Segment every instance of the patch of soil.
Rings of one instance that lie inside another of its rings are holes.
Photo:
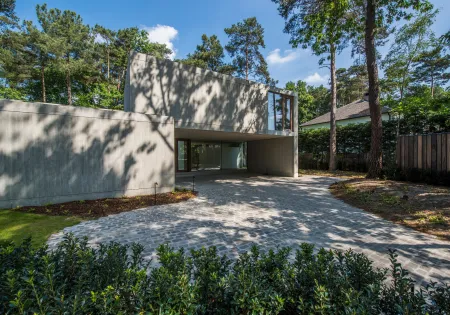
[[[142,196],[114,198],[109,198],[93,200],[82,200],[56,204],[49,204],[42,206],[27,206],[13,209],[15,211],[60,216],[76,216],[84,218],[92,219],[137,209],[153,206],[155,205],[155,195],[144,195]],[[187,190],[158,194],[156,196],[156,205],[161,205],[165,204],[178,203],[196,197],[197,193]]]
[[[366,173],[349,171],[343,171],[339,170],[333,171],[324,170],[306,169],[299,169],[299,175],[303,175],[322,176],[330,177],[349,178],[364,178],[366,175]]]
[[[426,233],[438,236],[439,238],[450,240],[450,188],[416,183],[381,180],[357,179],[352,179],[331,185],[330,189],[334,196],[342,200],[351,205],[375,214],[381,217]]]

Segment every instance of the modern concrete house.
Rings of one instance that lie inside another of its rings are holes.
[[[153,193],[156,187],[158,192],[171,191],[175,186],[176,172],[193,172],[200,170],[244,169],[253,173],[296,177],[298,173],[297,124],[297,98],[293,93],[168,60],[157,59],[143,54],[134,53],[130,56],[125,91],[125,112],[53,104],[31,103],[9,100],[0,100],[0,208],[90,199],[105,198],[124,195],[133,196]]]
[[[135,53],[131,56],[127,76],[127,84],[125,92],[125,111],[139,113],[159,117],[170,117],[174,122],[174,139],[166,139],[174,142],[175,172],[187,172],[202,169],[232,169],[247,168],[250,172],[286,176],[297,176],[297,100],[294,93],[278,89],[207,70],[186,65],[168,60],[158,59],[148,55]]]
[[[371,121],[370,116],[369,104],[368,99],[368,95],[367,92],[363,99],[355,101],[341,107],[337,108],[336,113],[336,125],[341,126],[352,124],[366,123]],[[303,130],[326,128],[330,129],[330,112],[315,118],[302,124],[300,127]],[[390,109],[387,107],[382,107],[382,119],[383,121],[391,119],[390,114]]]

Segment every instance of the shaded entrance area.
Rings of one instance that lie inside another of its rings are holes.
[[[241,142],[207,141],[198,141],[187,139],[177,139],[177,153],[176,151],[177,169],[178,172],[200,171],[208,171],[227,170],[232,169],[236,170],[241,169],[246,169],[247,163],[247,142]]]
[[[277,135],[231,132],[204,130],[181,128],[175,128],[175,158],[176,170],[178,174],[187,172],[192,173],[211,171],[238,170],[248,170],[255,173],[274,175],[294,176],[295,161],[294,150],[295,141],[294,137],[289,137]]]

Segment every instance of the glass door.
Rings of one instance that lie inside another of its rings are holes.
[[[190,140],[181,139],[177,139],[176,142],[176,168],[177,172],[185,172],[190,171]]]

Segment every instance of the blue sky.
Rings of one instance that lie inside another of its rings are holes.
[[[175,52],[175,58],[183,58],[189,53],[193,51],[204,33],[208,35],[217,34],[223,46],[227,41],[227,37],[223,30],[231,25],[248,17],[255,16],[265,29],[265,39],[266,47],[263,52],[268,62],[271,75],[278,80],[281,88],[287,81],[305,80],[312,85],[327,84],[328,78],[328,69],[319,67],[318,63],[319,57],[313,56],[309,50],[297,49],[293,50],[289,44],[289,36],[283,33],[284,21],[278,14],[275,4],[268,0],[229,0],[225,1],[207,0],[186,1],[182,0],[80,0],[49,0],[45,1],[33,0],[16,0],[16,12],[21,19],[36,20],[35,5],[46,2],[49,7],[56,7],[62,10],[68,9],[79,13],[87,24],[92,25],[99,24],[112,29],[117,29],[134,26],[138,26],[147,30],[151,39],[155,41],[167,43]],[[432,29],[439,35],[449,30],[450,0],[430,0],[440,12]],[[349,67],[353,62],[348,48],[337,59],[337,67]],[[382,54],[386,52],[389,45],[381,49]]]

